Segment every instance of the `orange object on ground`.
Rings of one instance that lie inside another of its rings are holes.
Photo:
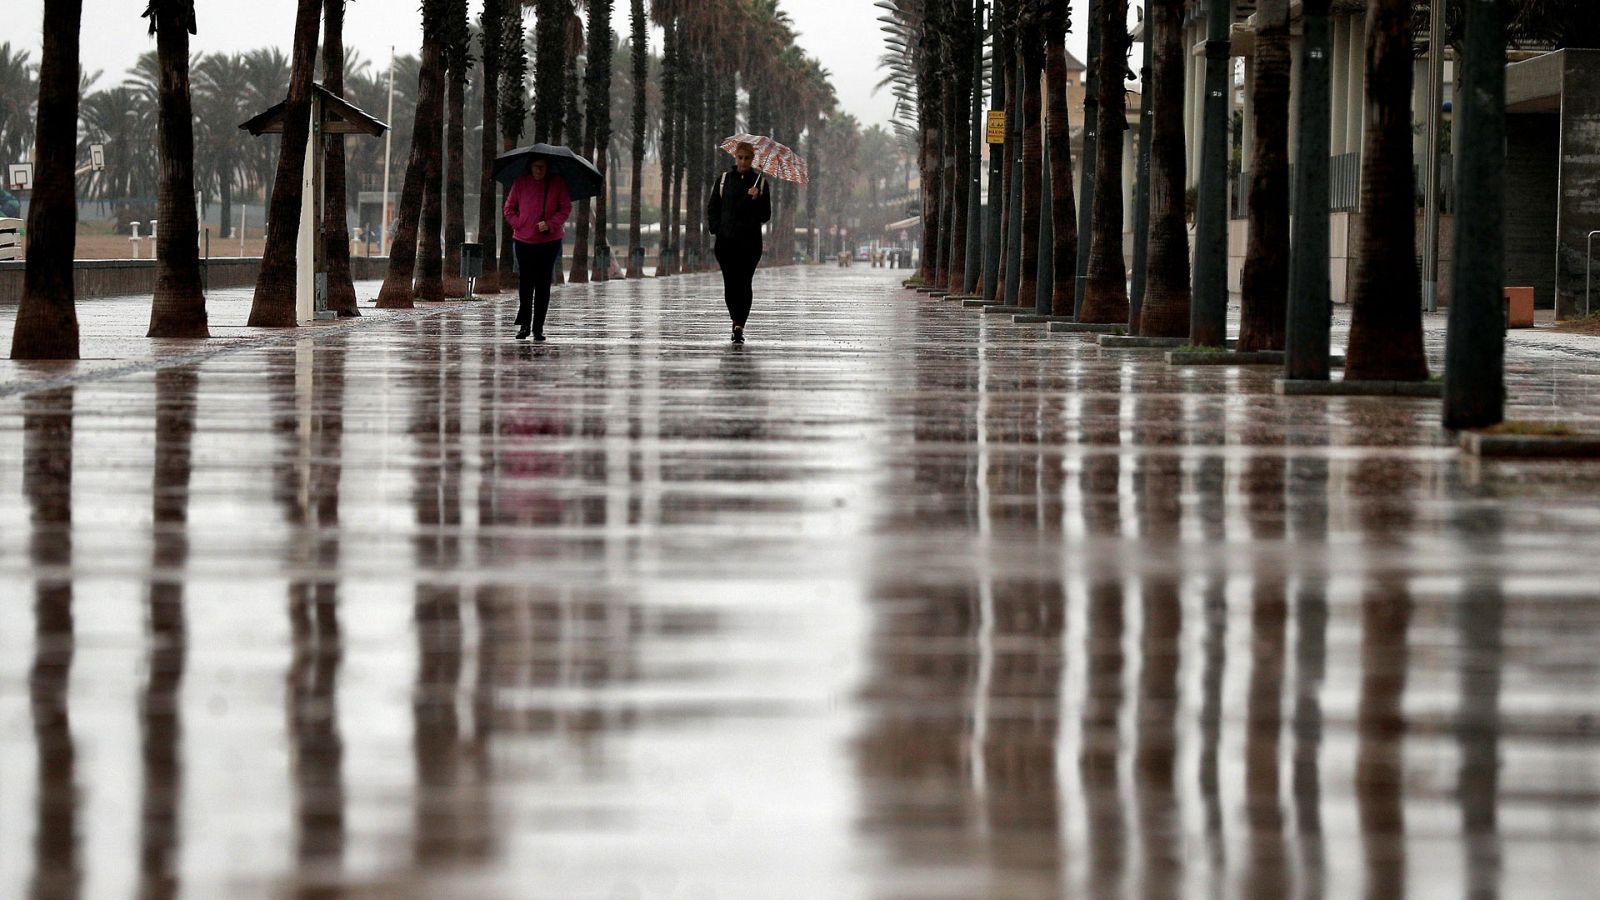
[[[1504,293],[1507,328],[1531,328],[1535,325],[1534,302],[1534,287],[1505,287]]]

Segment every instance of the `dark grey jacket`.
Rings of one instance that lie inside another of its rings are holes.
[[[734,167],[717,178],[713,185],[707,209],[707,226],[709,231],[719,239],[759,247],[762,242],[761,226],[771,220],[770,179],[755,171],[742,175]],[[762,187],[757,198],[749,197],[748,192],[759,178]]]

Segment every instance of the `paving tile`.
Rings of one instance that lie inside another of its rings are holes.
[[[1600,465],[1466,458],[1430,404],[1386,398],[1280,397],[1273,370],[1169,366],[1161,354],[1117,354],[906,292],[884,269],[763,269],[746,346],[731,346],[715,275],[558,288],[546,345],[513,341],[508,297],[267,335],[240,328],[242,298],[216,296],[206,352],[137,338],[149,300],[94,301],[80,311],[108,359],[0,371],[0,895],[584,897],[1584,896],[1600,876],[1600,554]],[[1585,342],[1510,339],[1507,384],[1513,417],[1600,423],[1600,360]]]

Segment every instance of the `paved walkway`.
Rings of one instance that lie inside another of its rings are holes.
[[[1170,369],[1156,352],[1116,351],[905,292],[881,269],[763,271],[748,346],[730,347],[714,276],[560,289],[548,345],[511,342],[507,300],[363,321],[358,327],[271,335],[195,361],[157,347],[131,372],[5,369],[0,426],[0,895],[482,897],[1587,897],[1600,879],[1600,464],[1468,463],[1437,427],[1437,400],[1275,398],[1271,370]],[[1600,421],[1600,364],[1581,342],[1516,342],[1510,356],[1516,415]]]

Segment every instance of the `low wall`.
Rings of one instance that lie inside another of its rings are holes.
[[[153,294],[156,282],[156,260],[80,260],[74,264],[74,280],[77,301],[90,300],[102,297]],[[261,259],[253,257],[218,258],[202,261],[202,279],[208,290],[254,286],[260,273]],[[23,290],[25,264],[20,261],[0,262],[0,305],[15,305],[20,302]],[[353,277],[357,280],[381,278],[387,265],[387,257],[355,257],[351,259]]]
[[[1347,304],[1357,261],[1356,249],[1359,229],[1359,213],[1332,212],[1329,219],[1330,289],[1334,304]],[[1247,248],[1248,220],[1238,219],[1229,222],[1229,291],[1236,298],[1241,290],[1242,272]],[[1451,281],[1452,235],[1453,216],[1441,215],[1439,282],[1437,286],[1438,306],[1443,307],[1448,304]],[[1416,253],[1420,257],[1422,249],[1423,216],[1419,210],[1416,223]]]

